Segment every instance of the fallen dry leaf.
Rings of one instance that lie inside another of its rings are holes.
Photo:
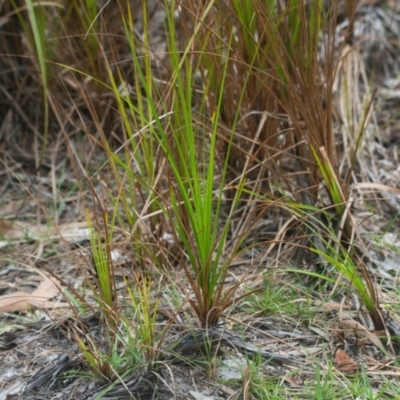
[[[318,310],[323,311],[328,311],[346,309],[350,309],[351,307],[338,302],[331,301],[325,302],[321,301]]]
[[[33,307],[35,308],[48,309],[61,307],[65,307],[67,303],[54,302],[48,301],[59,293],[58,287],[53,280],[40,272],[40,276],[36,275],[30,275],[27,279],[31,281],[35,281],[40,280],[40,282],[36,289],[31,293],[21,291],[0,296],[0,312],[26,312]]]
[[[19,238],[20,240],[28,238],[34,239],[39,237],[41,235],[45,234],[48,229],[45,225],[35,225],[24,222],[25,223],[15,221],[7,220],[0,220],[0,235],[6,239],[14,240]]]
[[[237,392],[238,391],[234,390],[231,388],[225,385],[222,385],[219,387],[221,391],[222,391],[227,395],[231,397],[233,397]]]
[[[66,240],[69,242],[79,242],[84,240],[88,240],[90,237],[90,231],[87,222],[83,221],[84,222],[77,222],[67,223],[57,226],[53,227],[50,234],[50,239],[61,239]]]
[[[335,355],[335,363],[338,370],[344,373],[354,373],[358,371],[360,367],[358,363],[354,362],[343,350],[339,349],[338,349]]]
[[[289,376],[285,376],[287,377],[284,377],[284,380],[289,386],[297,388],[304,387],[294,378]]]
[[[4,238],[6,241],[2,241],[0,247],[4,247],[8,244],[7,240],[22,242],[28,239],[40,240],[42,238],[48,238],[51,240],[58,240],[62,239],[71,242],[77,242],[86,240],[91,236],[88,227],[87,222],[76,222],[63,224],[58,226],[38,225],[30,224],[26,222],[22,222],[0,219],[0,237]]]

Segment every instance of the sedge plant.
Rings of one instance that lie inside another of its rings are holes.
[[[266,184],[260,188],[269,193],[266,197],[275,201],[272,191],[279,195],[286,191],[301,200],[300,211],[305,209],[315,228],[315,220],[323,217],[325,207],[329,208],[339,223],[328,231],[318,223],[319,229],[310,231],[309,249],[330,263],[335,256],[321,245],[321,237],[332,235],[332,239],[342,236],[350,248],[345,250],[346,255],[339,256],[340,264],[332,263],[339,273],[343,273],[343,268],[347,271],[345,275],[349,282],[356,285],[357,292],[366,306],[377,329],[382,329],[384,325],[377,297],[368,271],[352,243],[354,228],[348,208],[349,198],[348,190],[349,180],[356,162],[356,150],[351,156],[351,160],[344,173],[339,174],[339,148],[333,127],[333,94],[338,61],[335,54],[342,54],[345,43],[337,45],[336,34],[336,7],[324,9],[320,0],[307,5],[305,1],[267,2],[254,0],[246,3],[244,8],[240,2],[228,2],[223,12],[216,12],[217,21],[213,26],[212,48],[223,48],[235,54],[236,62],[231,64],[232,71],[225,64],[225,58],[217,55],[209,48],[205,52],[208,58],[207,68],[203,74],[208,79],[211,64],[219,64],[219,68],[228,70],[222,107],[232,107],[231,99],[239,98],[252,109],[262,109],[274,115],[280,112],[287,117],[287,125],[269,117],[259,136],[249,133],[259,128],[261,113],[253,112],[239,120],[246,123],[246,137],[240,144],[240,150],[235,146],[235,166],[244,158],[249,157],[248,150],[252,150],[250,157],[253,169],[263,171]],[[223,122],[229,127],[241,128],[235,116],[222,109],[221,113]],[[235,40],[226,45],[226,21],[228,17],[235,25]],[[326,188],[329,204],[325,199],[322,209],[315,210],[322,196],[320,187]],[[198,15],[198,6],[188,1],[188,15]],[[356,131],[353,148],[358,150],[362,134]],[[259,196],[259,189],[246,188],[249,192]],[[250,143],[256,137],[259,146],[251,147]],[[319,62],[322,48],[324,56],[323,63]],[[221,89],[212,86],[212,90],[221,93]],[[296,207],[290,207],[293,213],[297,216]],[[311,229],[305,218],[306,229]],[[213,84],[218,85],[218,81],[210,79]],[[280,203],[286,208],[285,199]],[[338,228],[343,234],[337,233]]]
[[[245,173],[243,173],[237,183],[234,197],[230,201],[231,205],[223,230],[221,226],[222,209],[225,203],[229,154],[229,150],[221,161],[219,152],[220,134],[219,118],[222,108],[222,94],[216,98],[216,105],[210,114],[206,107],[209,99],[214,98],[208,86],[204,86],[204,95],[199,95],[200,90],[194,90],[196,72],[201,69],[202,58],[193,64],[191,48],[201,30],[202,24],[213,9],[213,1],[208,5],[194,27],[194,33],[182,48],[178,48],[174,18],[175,3],[171,2],[167,11],[169,38],[168,44],[169,48],[170,79],[164,86],[160,85],[149,62],[152,56],[147,39],[140,41],[133,34],[134,24],[129,12],[124,20],[126,33],[132,52],[132,61],[136,71],[135,80],[146,96],[139,92],[136,102],[117,91],[119,82],[113,83],[114,92],[120,101],[119,105],[124,119],[128,140],[134,149],[135,169],[118,155],[110,152],[111,163],[125,171],[127,181],[131,180],[150,199],[140,205],[141,213],[131,227],[132,233],[141,228],[143,219],[152,226],[152,219],[161,211],[175,241],[183,246],[174,258],[182,267],[195,298],[188,300],[203,327],[217,324],[221,313],[232,303],[237,284],[224,291],[224,282],[231,260],[235,256],[244,237],[238,238],[234,249],[227,256],[225,246],[234,212],[240,199]],[[136,136],[130,130],[131,121],[138,121],[147,129]],[[227,71],[226,67],[222,75],[221,88],[225,85]],[[163,175],[156,171],[154,161],[163,167]],[[195,98],[198,103],[195,112],[191,106]],[[230,148],[233,140],[233,133],[227,143]],[[155,145],[161,150],[156,157]],[[229,38],[233,41],[233,31]],[[229,53],[226,57],[229,66]]]
[[[103,212],[104,222],[102,230],[98,220],[93,221],[88,213],[87,218],[90,231],[93,277],[86,280],[92,292],[99,311],[98,321],[100,325],[104,340],[100,340],[87,329],[83,323],[78,324],[79,328],[72,328],[72,332],[84,359],[95,377],[110,381],[117,381],[135,371],[136,374],[144,373],[153,367],[157,357],[158,336],[155,330],[156,318],[158,307],[158,300],[153,301],[154,291],[151,275],[142,273],[141,278],[137,277],[133,281],[126,279],[125,283],[127,298],[121,296],[117,289],[117,284],[115,274],[115,267],[111,250],[113,229],[106,225],[108,219],[107,214]],[[119,304],[119,299],[125,300]],[[90,283],[94,278],[94,284]],[[123,311],[127,307],[128,312]],[[94,310],[93,304],[90,308]]]
[[[117,332],[120,321],[120,317],[118,307],[113,263],[111,253],[111,247],[110,237],[107,225],[104,233],[105,241],[101,232],[98,219],[94,222],[87,211],[87,218],[89,229],[89,237],[91,245],[91,264],[92,274],[94,278],[94,284],[91,283],[90,275],[85,274],[86,280],[94,295],[96,303],[100,310],[100,316],[99,321],[105,334],[105,343],[101,343],[83,326],[80,330],[73,328],[73,335],[84,358],[95,377],[108,380],[114,378],[115,368],[113,361],[116,348],[118,342],[117,337]],[[103,217],[107,220],[106,213],[103,213]]]
[[[320,182],[326,186],[339,220],[343,215],[346,193],[340,191],[340,178],[336,172],[337,155],[332,125],[332,91],[334,76],[334,16],[324,14],[321,2],[316,2],[310,9],[301,1],[291,1],[283,8],[273,2],[264,5],[255,0],[242,9],[234,2],[226,4],[227,10],[234,17],[235,29],[230,32],[221,5],[211,2],[203,5],[189,2],[180,8],[181,31],[176,30],[174,11],[177,5],[172,1],[167,8],[168,46],[170,78],[161,91],[148,65],[149,53],[139,61],[136,40],[131,41],[133,62],[137,70],[137,84],[145,90],[147,102],[147,112],[155,121],[146,137],[146,144],[155,138],[164,154],[161,159],[169,180],[167,194],[162,196],[164,203],[152,202],[157,207],[161,207],[166,218],[173,227],[176,240],[183,244],[184,251],[179,258],[195,298],[189,300],[202,325],[215,324],[224,308],[230,304],[232,291],[223,296],[223,284],[231,258],[223,253],[233,213],[242,199],[246,175],[251,170],[264,168],[270,183],[281,181],[292,190],[298,184],[304,204],[313,207],[318,197],[317,190]],[[293,140],[289,150],[282,149],[275,133],[278,123],[271,118],[260,128],[259,118],[254,120],[257,131],[253,135],[259,144],[246,149],[246,141],[251,144],[251,136],[243,142],[233,133],[242,126],[239,122],[252,119],[247,116],[240,119],[243,104],[251,104],[256,98],[259,105],[273,114],[280,110],[286,113],[291,124],[287,140]],[[231,207],[223,229],[219,227],[227,184],[228,171],[233,167],[232,160],[234,154],[236,167],[242,168],[232,191]],[[305,172],[291,176],[278,165],[278,160],[293,150],[296,169],[300,166]],[[322,76],[317,53],[321,38],[325,38],[326,63],[322,75],[325,79],[325,90],[321,91],[322,83],[315,77]],[[231,253],[232,258],[243,241],[244,236],[235,242],[237,246]],[[202,78],[202,86],[198,86],[195,76],[199,73]],[[149,45],[146,40],[141,47],[141,55]],[[221,135],[221,122],[228,129]],[[268,156],[269,166],[261,159]]]
[[[219,131],[219,119],[224,99],[223,93],[231,60],[229,48],[234,39],[234,30],[229,33],[225,66],[220,73],[220,95],[215,95],[206,83],[203,87],[203,97],[194,92],[196,72],[201,70],[204,61],[201,57],[193,60],[191,50],[205,22],[213,11],[215,5],[212,0],[201,11],[193,25],[193,33],[184,44],[182,48],[178,48],[173,11],[176,5],[171,1],[170,10],[167,14],[170,36],[168,42],[171,68],[173,72],[170,83],[171,104],[175,113],[170,117],[170,131],[160,130],[155,134],[167,161],[170,170],[169,185],[169,207],[166,207],[166,214],[174,227],[177,238],[182,242],[183,251],[179,261],[184,271],[194,298],[188,295],[188,300],[203,327],[216,325],[225,309],[232,303],[238,284],[226,289],[224,283],[231,260],[236,256],[245,235],[238,239],[233,249],[226,249],[225,245],[230,229],[234,212],[241,198],[246,172],[242,171],[235,190],[223,228],[221,228],[222,209],[224,204],[224,193],[226,189],[230,152],[234,135],[227,139],[227,148],[224,154],[218,153]],[[204,108],[210,98],[214,99],[215,108],[211,110]],[[198,114],[193,110],[192,99],[198,99]]]

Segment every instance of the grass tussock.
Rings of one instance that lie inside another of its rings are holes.
[[[257,330],[255,322],[261,316],[272,315],[308,326],[315,326],[324,304],[327,324],[342,323],[343,310],[353,307],[355,323],[387,358],[396,346],[397,324],[383,310],[383,290],[372,272],[372,257],[358,214],[364,201],[382,204],[354,192],[363,171],[374,119],[374,91],[370,90],[359,51],[355,45],[359,8],[351,0],[343,10],[339,1],[327,7],[324,1],[289,0],[209,1],[137,1],[97,2],[78,0],[51,3],[13,0],[0,8],[7,30],[0,33],[1,64],[0,88],[6,99],[0,106],[2,132],[15,124],[15,135],[5,133],[4,140],[14,148],[2,159],[12,177],[17,163],[33,163],[36,179],[44,178],[50,162],[53,210],[41,212],[40,217],[58,225],[69,214],[87,223],[87,237],[73,257],[83,283],[77,288],[71,279],[48,271],[62,282],[64,293],[78,323],[67,328],[92,376],[109,385],[97,393],[100,397],[120,386],[130,393],[147,388],[157,391],[156,381],[175,392],[160,371],[166,368],[171,374],[172,354],[183,362],[188,353],[176,351],[187,347],[207,355],[208,374],[211,378],[213,357],[208,331],[228,324]],[[282,384],[262,376],[265,362],[261,355],[248,360],[239,391],[246,398],[283,398]],[[329,369],[304,370],[305,382],[310,375],[316,379],[302,391],[314,390],[319,399],[341,387],[346,398],[345,375],[337,377],[329,360]],[[102,333],[93,333],[82,320],[87,309],[94,313]],[[74,185],[54,180],[62,159],[64,173],[73,175]],[[174,329],[193,332],[179,345],[170,343]],[[363,371],[357,384],[372,394],[368,373]],[[344,344],[348,331],[343,326],[332,342]],[[327,318],[328,308],[341,303],[338,317]],[[24,187],[40,203],[33,181]],[[60,213],[61,193],[73,193],[73,201],[65,200]],[[298,381],[289,374],[284,378],[296,389]],[[363,369],[354,360],[351,373]],[[201,345],[192,341],[202,336]]]

